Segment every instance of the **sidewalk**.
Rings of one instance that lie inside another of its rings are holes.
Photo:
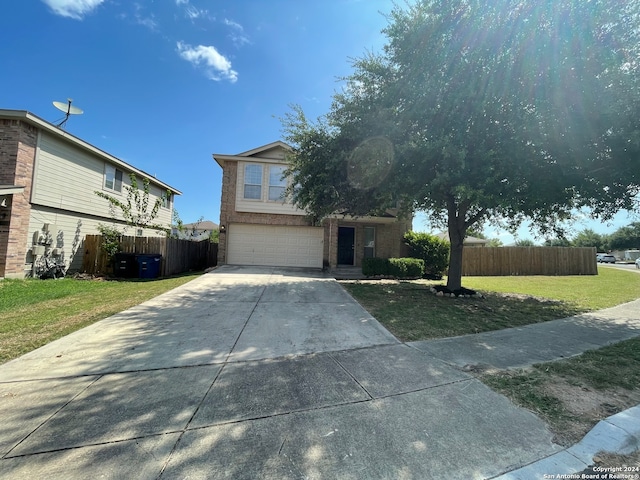
[[[492,333],[404,344],[393,337],[333,280],[314,273],[270,268],[226,268],[202,276],[175,290],[60,339],[0,367],[0,478],[20,479],[131,478],[141,479],[224,478],[238,479],[369,478],[445,479],[538,478],[529,472],[519,476],[518,469],[546,461],[549,474],[586,463],[592,445],[601,445],[600,435],[573,450],[557,446],[543,421],[494,392],[464,370],[471,364],[510,368],[571,355],[640,334],[640,300],[589,315]],[[611,438],[626,431],[627,447],[640,438],[637,409],[615,417],[597,429]]]
[[[408,343],[413,347],[463,370],[482,370],[523,368],[539,363],[563,359],[635,337],[640,336],[640,299],[625,304],[591,313],[564,319],[486,333],[434,340]],[[600,451],[624,454],[631,454],[640,448],[640,405],[601,420],[577,445],[495,478],[499,480],[524,480],[550,478],[549,476],[576,474],[593,464],[592,457]]]

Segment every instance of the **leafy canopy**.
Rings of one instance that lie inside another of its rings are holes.
[[[388,39],[382,53],[370,53],[353,61],[353,73],[345,79],[345,88],[335,94],[330,112],[313,124],[297,106],[284,118],[285,139],[294,147],[289,172],[295,187],[289,190],[295,202],[318,218],[334,212],[357,214],[376,213],[399,202],[409,210],[421,210],[448,228],[451,245],[449,284],[460,286],[462,243],[467,229],[489,223],[514,228],[527,217],[539,231],[560,233],[559,222],[570,219],[575,208],[587,207],[597,216],[607,220],[622,208],[631,209],[640,186],[640,93],[638,77],[640,5],[637,1],[621,3],[613,0],[494,0],[419,0],[405,8],[394,7],[384,32]]]

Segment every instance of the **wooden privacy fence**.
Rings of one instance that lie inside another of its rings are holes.
[[[472,248],[465,248],[463,252],[463,276],[499,276],[522,275],[597,275],[596,249],[592,247],[585,248],[569,247],[476,247]]]
[[[190,271],[204,270],[206,268],[217,265],[218,244],[205,240],[197,242],[170,238],[154,237],[137,237],[125,236],[120,238],[120,252],[140,254],[162,254],[162,260],[160,270],[160,276],[168,276]],[[98,274],[111,273],[113,269],[102,247],[102,235],[86,235],[84,242],[84,251],[82,271],[91,274]]]

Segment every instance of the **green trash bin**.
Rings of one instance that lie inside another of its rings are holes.
[[[135,257],[138,263],[139,273],[138,277],[141,279],[149,279],[158,278],[160,274],[160,271],[162,255],[158,254],[139,254]]]

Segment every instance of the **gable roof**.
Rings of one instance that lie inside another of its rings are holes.
[[[469,245],[485,244],[489,243],[489,240],[477,238],[476,237],[466,236],[462,244]],[[441,240],[450,241],[448,232],[443,232],[435,234],[435,236],[441,239]]]
[[[292,147],[281,141],[277,141],[237,154],[212,154],[215,161],[222,167],[221,161],[226,160],[239,161],[248,159],[254,157],[260,158],[262,160],[269,160],[282,162],[282,159],[274,156],[270,156],[269,153],[276,151],[280,152],[285,151],[291,151]]]
[[[15,120],[20,120],[42,130],[46,131],[56,137],[74,145],[126,170],[134,173],[144,178],[148,178],[150,182],[164,189],[169,189],[173,194],[182,195],[181,191],[159,180],[154,176],[137,168],[118,158],[100,149],[85,141],[25,110],[18,110],[0,109],[0,118]]]
[[[236,156],[241,156],[245,157],[254,156],[259,156],[258,154],[264,153],[270,150],[279,149],[289,150],[288,151],[292,150],[291,146],[281,141],[277,141],[255,148],[245,152],[237,154]]]
[[[220,227],[215,223],[208,220],[204,220],[204,221],[187,224],[183,225],[184,229],[199,231],[205,232],[204,231],[216,230]]]

